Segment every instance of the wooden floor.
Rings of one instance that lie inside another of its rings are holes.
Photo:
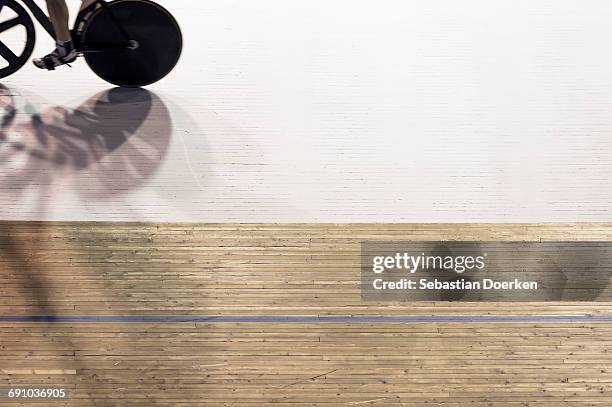
[[[89,406],[267,406],[612,406],[612,323],[581,321],[566,322],[416,323],[285,323],[280,320],[269,322],[192,322],[178,323],[74,322],[66,323],[0,322],[0,386],[65,386],[72,399],[48,405]],[[612,303],[362,303],[359,288],[359,243],[363,240],[612,240],[612,225],[223,225],[67,224],[30,222],[0,224],[0,316],[154,316],[175,315],[252,317],[273,316],[368,316],[612,315]]]

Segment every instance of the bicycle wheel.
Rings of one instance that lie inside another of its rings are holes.
[[[36,38],[35,29],[31,18],[26,10],[18,3],[14,0],[5,0],[0,2],[0,78],[6,77],[16,72],[29,60],[34,48]],[[22,28],[20,34],[18,28]]]
[[[88,20],[82,34],[81,45],[93,49],[119,45],[118,49],[96,52],[85,52],[85,58],[89,66],[99,77],[112,84],[124,87],[142,87],[158,81],[171,72],[179,60],[182,50],[182,34],[176,21],[169,12],[162,7],[148,0],[117,0],[97,10]],[[121,44],[126,44],[126,39],[120,28],[121,26],[131,41],[137,41],[136,49],[121,48]]]

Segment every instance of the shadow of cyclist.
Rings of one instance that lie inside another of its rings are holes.
[[[16,192],[34,186],[43,189],[47,184],[71,180],[76,183],[75,190],[82,196],[89,199],[124,193],[139,186],[153,175],[166,155],[172,131],[170,116],[165,104],[153,93],[143,89],[132,89],[114,88],[93,96],[76,109],[54,107],[31,116],[29,120],[15,123],[14,107],[4,107],[6,122],[0,137],[0,170],[5,167],[0,176],[0,190]],[[0,88],[0,92],[8,90]]]
[[[98,199],[123,193],[138,187],[153,175],[165,158],[172,132],[172,122],[165,104],[153,93],[140,89],[111,89],[93,96],[76,108],[56,107],[32,114],[31,108],[23,109],[15,101],[16,92],[0,85],[0,199],[9,214],[11,207],[35,202],[27,216],[31,219],[45,219],[52,208],[58,187],[67,184],[84,199]],[[58,316],[78,312],[80,299],[63,296],[57,279],[73,266],[70,262],[47,261],[49,256],[58,258],[55,250],[86,251],[76,242],[66,235],[57,240],[48,238],[54,227],[45,223],[0,223],[0,277],[11,282],[0,305],[24,315]],[[97,266],[87,267],[78,266],[74,274],[91,281],[101,273]],[[76,349],[75,340],[67,336],[58,344],[58,352],[65,348]],[[84,369],[82,361],[75,357],[72,362],[73,368]]]
[[[0,196],[7,207],[20,204],[22,200],[34,198],[36,202],[31,219],[45,219],[52,204],[56,182],[85,174],[82,181],[74,183],[74,189],[85,199],[101,198],[125,192],[140,185],[151,177],[164,159],[170,141],[172,126],[169,113],[164,103],[152,92],[142,89],[128,89],[116,88],[94,95],[76,109],[55,107],[28,116],[15,105],[15,93],[0,84],[0,160]],[[0,235],[0,256],[14,273],[27,277],[27,283],[24,287],[31,291],[30,299],[37,312],[47,315],[55,315],[55,310],[44,287],[48,287],[44,265],[37,265],[34,259],[29,255],[32,251],[31,242],[23,241],[13,233],[16,228],[11,228]],[[33,234],[45,228],[44,224],[33,223],[28,226]],[[25,115],[29,120],[20,120]]]

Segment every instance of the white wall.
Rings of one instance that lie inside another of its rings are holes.
[[[612,2],[601,0],[437,0],[431,1],[397,0],[370,1],[354,0],[234,0],[220,1],[160,0],[174,13],[184,29],[186,49],[179,67],[169,78],[149,88],[153,94],[132,95],[122,105],[103,103],[110,87],[90,74],[85,64],[48,73],[29,66],[2,83],[11,88],[19,113],[0,146],[0,217],[4,219],[231,222],[533,222],[612,221],[612,41]],[[34,111],[42,115],[47,135],[41,138],[30,118]],[[50,50],[50,43],[41,33],[37,54]],[[59,144],[70,149],[66,157],[56,157]],[[110,147],[102,142],[123,137],[128,140]]]

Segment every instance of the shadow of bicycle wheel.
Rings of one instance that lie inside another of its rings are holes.
[[[0,111],[4,110],[4,117],[0,122],[2,129],[0,133],[0,191],[17,193],[31,187],[42,188],[51,183],[72,178],[77,193],[85,199],[103,198],[125,193],[136,188],[153,176],[166,156],[172,133],[172,121],[167,108],[161,99],[148,90],[115,88],[96,94],[74,109],[63,107],[54,107],[30,115],[27,120],[19,121],[20,113],[15,107],[12,99],[13,93],[4,86],[0,91]]]

